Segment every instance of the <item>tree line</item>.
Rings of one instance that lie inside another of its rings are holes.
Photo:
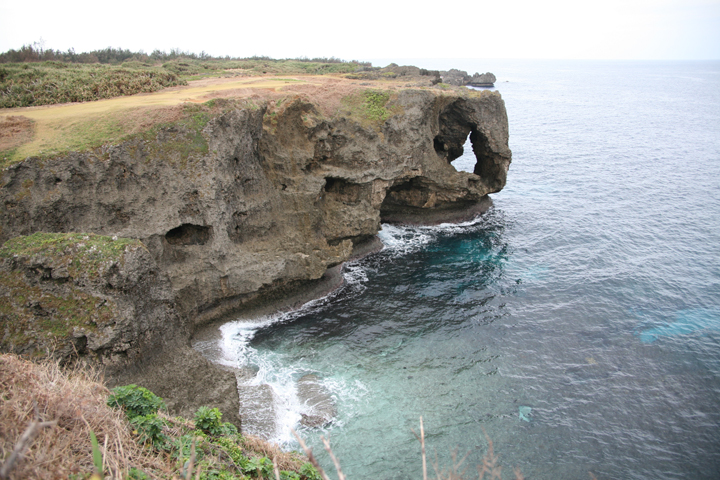
[[[0,54],[0,63],[19,63],[53,61],[68,63],[101,64],[118,64],[128,61],[134,61],[154,63],[163,62],[179,59],[210,60],[274,60],[266,56],[256,56],[243,58],[226,56],[214,57],[203,51],[198,54],[182,50],[178,48],[172,49],[168,52],[155,49],[149,55],[142,50],[135,52],[127,49],[108,47],[104,49],[78,53],[72,48],[65,51],[44,48],[42,40],[22,47],[16,50],[12,49]],[[361,66],[371,66],[371,62],[360,62],[356,60],[347,61],[334,57],[323,57],[313,58],[301,57],[287,60],[293,60],[303,62],[326,63],[352,63]]]

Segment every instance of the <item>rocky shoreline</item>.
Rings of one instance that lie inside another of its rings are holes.
[[[503,188],[511,157],[504,104],[499,93],[414,89],[386,92],[371,89],[360,94],[351,113],[330,116],[302,94],[252,104],[220,99],[198,108],[207,121],[175,124],[89,152],[71,153],[54,158],[29,158],[7,168],[0,175],[0,243],[15,239],[30,239],[22,246],[4,246],[0,256],[3,278],[13,278],[15,283],[0,282],[0,350],[39,355],[52,343],[60,356],[96,362],[105,368],[108,384],[140,383],[166,399],[171,410],[184,415],[202,405],[218,405],[228,420],[240,425],[235,372],[210,363],[190,347],[191,337],[203,326],[244,314],[291,308],[340,286],[342,262],[381,248],[376,237],[381,222],[438,223],[468,219],[489,208],[489,194]],[[103,318],[89,316],[83,325],[71,325],[66,310],[46,299],[51,294],[58,298],[82,298],[105,309]],[[125,241],[123,249],[111,251],[91,270],[69,268],[80,243],[93,252]],[[459,156],[469,135],[477,161],[474,173],[457,172],[450,162]],[[39,342],[31,339],[48,321],[61,326]],[[51,254],[43,250],[44,242],[60,242],[64,247]],[[17,298],[23,289],[39,292],[36,301]],[[23,321],[30,335],[25,337],[12,327]],[[87,238],[70,238],[66,232],[82,232]],[[52,238],[31,237],[37,232],[47,232]]]

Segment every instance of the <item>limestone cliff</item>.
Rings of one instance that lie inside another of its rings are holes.
[[[327,270],[342,263],[373,239],[382,222],[434,222],[459,220],[481,212],[490,204],[487,195],[504,187],[510,158],[506,111],[498,92],[450,92],[410,89],[385,95],[380,102],[344,115],[325,115],[319,107],[300,95],[252,104],[229,101],[215,102],[215,115],[200,124],[175,124],[160,129],[151,136],[135,136],[120,144],[50,159],[29,158],[0,173],[0,242],[36,232],[80,232],[140,240],[160,282],[166,282],[180,330],[188,318],[186,331],[250,305],[288,296],[303,286],[328,280]],[[457,172],[450,162],[459,157],[469,134],[477,162],[473,173]],[[159,316],[146,341],[152,344],[161,340],[165,317]]]

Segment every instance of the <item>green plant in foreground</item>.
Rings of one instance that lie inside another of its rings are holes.
[[[107,400],[107,404],[111,407],[123,409],[128,417],[132,419],[139,416],[146,416],[157,413],[161,409],[166,409],[163,399],[143,387],[132,384],[131,385],[115,387]]]
[[[163,428],[167,425],[162,418],[158,417],[156,413],[152,413],[144,416],[136,416],[129,421],[137,433],[139,442],[143,444],[150,444],[159,449],[165,449],[168,440],[166,436],[163,432]]]
[[[319,473],[317,469],[310,463],[306,461],[301,467],[299,471],[300,475],[305,477],[309,480],[323,480]]]
[[[102,475],[103,467],[103,461],[102,454],[100,450],[98,441],[92,429],[89,433],[91,442],[93,459],[93,463],[97,474]]]
[[[197,428],[206,433],[214,436],[221,435],[223,432],[221,420],[222,414],[218,408],[210,408],[202,405],[197,411],[194,418],[194,421]]]

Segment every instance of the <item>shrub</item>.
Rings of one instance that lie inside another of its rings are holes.
[[[299,470],[300,474],[308,480],[322,480],[321,476],[317,470],[312,464],[308,462],[303,464]]]
[[[217,408],[210,408],[202,405],[197,411],[194,418],[194,421],[197,428],[207,434],[215,436],[221,435],[223,431],[221,420],[222,414]]]
[[[166,425],[165,421],[154,413],[143,416],[136,416],[130,420],[130,422],[138,436],[138,441],[143,444],[150,444],[159,449],[165,448],[167,442],[167,438],[163,432],[163,429]]]
[[[114,388],[107,401],[108,406],[123,409],[130,420],[140,416],[145,416],[155,414],[161,409],[166,409],[163,399],[143,387],[132,384],[125,386],[121,386]]]
[[[272,478],[274,475],[274,469],[272,461],[266,457],[254,457],[249,460],[247,467],[243,469],[244,473],[255,476],[259,478]]]

